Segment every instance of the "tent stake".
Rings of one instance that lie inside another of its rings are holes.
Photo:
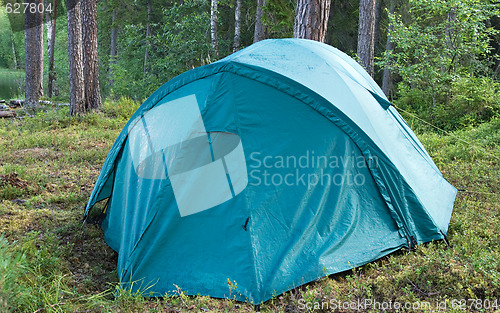
[[[452,247],[448,240],[446,235],[442,232],[444,231],[440,231],[443,236],[443,240],[445,243],[447,247],[447,249],[452,248]]]

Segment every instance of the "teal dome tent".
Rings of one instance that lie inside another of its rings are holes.
[[[134,290],[149,287],[147,295],[162,296],[179,286],[186,294],[231,297],[258,305],[276,295],[326,275],[343,271],[368,263],[401,248],[445,238],[457,190],[446,181],[420,142],[377,85],[357,63],[339,50],[318,42],[296,39],[263,40],[212,64],[191,70],[167,82],[143,103],[121,132],[108,155],[87,205],[85,215],[99,201],[109,199],[102,224],[106,241],[118,254],[118,272],[121,283]],[[237,283],[237,288],[229,288],[228,281]]]

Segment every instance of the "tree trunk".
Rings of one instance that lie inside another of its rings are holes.
[[[50,55],[52,38],[52,18],[50,12],[46,10],[45,13],[45,20],[47,39],[47,55]],[[50,2],[49,1],[51,0],[44,0],[44,7],[47,8]]]
[[[293,38],[301,38],[314,40],[325,43],[327,27],[330,11],[330,0],[297,0],[297,4],[294,28],[293,33]]]
[[[456,54],[455,39],[455,25],[457,17],[457,6],[453,6],[450,10],[447,17],[447,22],[445,30],[445,38],[446,46],[448,51],[446,53],[450,61],[449,65],[441,68],[442,73],[450,72],[454,65],[455,58]]]
[[[211,16],[210,20],[211,28],[211,37],[212,47],[214,51],[216,59],[220,58],[219,57],[218,37],[217,32],[217,9],[218,11],[217,4],[217,0],[211,0]]]
[[[115,8],[112,13],[112,26],[110,42],[110,50],[109,79],[109,83],[111,87],[112,87],[114,83],[113,72],[114,64],[116,63],[117,51],[117,41],[118,29],[115,24],[116,20],[117,9]]]
[[[39,97],[43,96],[43,13],[37,10],[32,14],[28,8],[25,13],[25,59],[26,81],[26,86],[25,95],[26,99],[25,103],[28,108],[31,108],[39,106],[38,102]],[[43,4],[42,0],[29,0],[28,4],[34,4],[38,7],[39,4]]]
[[[262,23],[263,10],[266,4],[266,0],[257,0],[256,16],[254,32],[254,36],[253,43],[255,43],[264,39],[265,39],[265,28],[263,24]]]
[[[70,115],[80,114],[85,112],[84,83],[82,40],[82,28],[80,0],[67,0],[68,39],[68,50],[69,72],[70,94]]]
[[[52,98],[54,94],[55,71],[54,66],[54,56],[55,38],[56,32],[57,10],[58,0],[53,0],[53,11],[51,36],[50,45],[51,49],[49,49],[49,64],[48,87],[48,95],[51,99]]]
[[[374,71],[374,47],[375,13],[375,0],[360,0],[359,15],[358,42],[357,50],[357,54],[361,61],[362,65],[369,74],[369,75],[373,77]]]
[[[456,23],[457,13],[457,7],[455,6],[456,7],[452,7],[448,13],[447,22],[445,30],[446,42],[447,48],[451,51],[455,49],[454,44],[454,35],[455,31],[454,24]]]
[[[374,23],[374,46],[376,51],[378,40],[379,42],[380,24],[380,18],[382,7],[382,0],[376,0],[375,8]]]
[[[236,0],[235,13],[235,29],[233,47],[233,52],[239,51],[240,47],[241,27],[241,10],[242,0]]]
[[[13,55],[13,60],[15,68],[15,69],[19,69],[19,65],[17,61],[16,51],[15,47],[15,43],[13,33],[13,31],[12,30],[10,34],[11,40],[12,49]]]
[[[144,78],[148,69],[147,63],[148,59],[148,49],[150,45],[151,27],[151,22],[152,4],[152,0],[148,0],[147,14],[147,18],[146,37],[146,44],[144,58],[144,67],[143,74]]]
[[[391,60],[389,60],[388,64],[386,64],[384,69],[383,76],[382,85],[382,89],[385,95],[388,97],[390,96],[390,92],[392,88],[392,75],[390,65],[391,67]],[[394,44],[391,39],[390,34],[394,27],[390,24],[388,28],[387,35],[386,49],[386,53],[390,53],[394,48]],[[390,9],[389,15],[393,15],[395,11],[395,0],[391,0]]]
[[[0,111],[0,118],[13,118],[17,116],[16,111],[12,110],[8,110],[6,111]]]
[[[87,111],[98,109],[101,105],[101,98],[99,82],[98,57],[97,44],[97,21],[96,17],[97,13],[97,4],[96,0],[87,0],[81,1],[82,21],[83,58],[84,79],[85,89],[85,107]]]

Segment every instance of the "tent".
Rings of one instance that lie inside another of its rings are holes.
[[[131,117],[109,152],[86,208],[86,214],[99,201],[108,199],[102,226],[107,244],[118,253],[117,269],[121,283],[134,291],[147,289],[147,295],[162,296],[179,288],[187,294],[227,297],[258,304],[288,290],[321,277],[363,265],[404,247],[445,238],[457,190],[446,181],[418,139],[369,75],[353,60],[335,48],[314,41],[295,39],[278,39],[258,42],[217,62],[191,70],[170,80],[149,97]]]

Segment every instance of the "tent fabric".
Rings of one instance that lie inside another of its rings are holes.
[[[106,241],[119,255],[117,267],[121,283],[135,291],[146,290],[150,296],[161,296],[180,288],[188,294],[227,297],[258,304],[276,295],[323,276],[361,266],[401,248],[445,238],[457,190],[445,180],[422,145],[370,76],[353,60],[338,50],[322,43],[298,39],[263,40],[213,64],[191,70],[169,81],[148,98],[134,114],[116,140],[107,157],[86,208],[85,215],[98,201],[109,199],[103,226]]]

